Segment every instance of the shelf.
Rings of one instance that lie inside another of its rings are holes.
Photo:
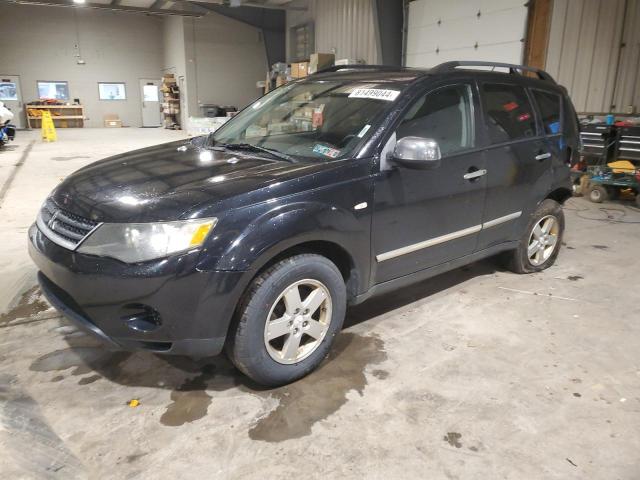
[[[38,109],[44,109],[61,108],[65,108],[69,109],[70,108],[81,109],[84,107],[81,105],[32,105],[28,104],[25,108]]]
[[[54,120],[59,119],[84,119],[84,115],[64,115],[62,116],[54,116],[50,117]],[[28,118],[31,120],[41,120],[42,118],[43,117],[39,117],[29,116]]]

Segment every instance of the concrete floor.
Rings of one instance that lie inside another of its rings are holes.
[[[0,152],[0,182],[12,180],[0,203],[0,225],[3,236],[0,288],[0,364],[0,470],[3,478],[181,478],[185,479],[354,478],[640,479],[640,212],[629,204],[611,203],[598,206],[577,198],[568,201],[566,243],[555,266],[540,274],[520,276],[499,270],[491,261],[474,264],[351,309],[333,354],[318,372],[288,387],[268,391],[253,387],[222,358],[196,362],[183,358],[166,358],[145,353],[109,353],[68,324],[46,305],[35,286],[35,271],[26,253],[26,231],[46,195],[64,175],[106,155],[179,137],[181,133],[146,129],[60,131],[58,143],[42,144],[35,133],[20,132],[12,149]],[[137,408],[127,405],[132,398],[139,401]]]

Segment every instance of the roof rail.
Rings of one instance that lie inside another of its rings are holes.
[[[538,68],[521,65],[505,63],[482,61],[452,61],[448,62],[442,63],[432,68],[430,72],[442,72],[453,71],[459,67],[474,67],[478,66],[485,67],[495,67],[508,68],[510,74],[522,74],[521,72],[526,71],[536,73],[539,79],[551,82],[556,83],[554,79],[545,71]]]
[[[395,71],[402,70],[403,67],[384,65],[355,64],[348,65],[334,65],[321,70],[311,75],[326,73],[336,72],[344,70],[367,70],[390,71]]]

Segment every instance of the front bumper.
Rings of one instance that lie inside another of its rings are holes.
[[[47,239],[34,224],[29,231],[29,253],[40,271],[38,277],[43,293],[52,305],[79,327],[115,349],[136,350],[144,349],[160,353],[187,355],[197,357],[213,356],[221,352],[235,308],[249,279],[249,272],[204,271],[198,267],[199,250],[141,264],[128,264],[112,259],[80,254],[56,245]]]

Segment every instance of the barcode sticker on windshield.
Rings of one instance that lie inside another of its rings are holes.
[[[376,99],[388,101],[393,101],[397,98],[401,91],[383,89],[367,88],[358,88],[353,91],[349,96],[349,98],[363,98]]]

